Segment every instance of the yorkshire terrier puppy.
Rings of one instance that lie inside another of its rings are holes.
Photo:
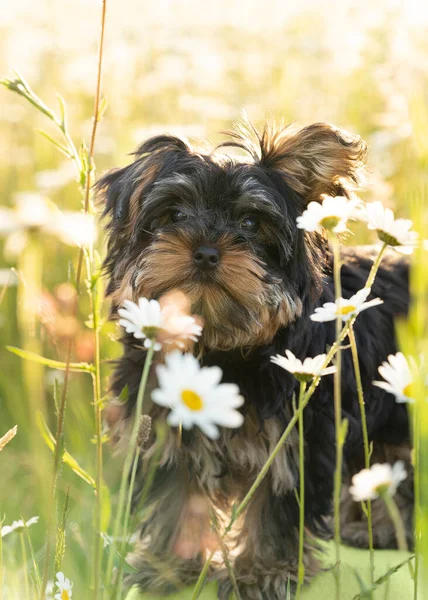
[[[141,528],[140,542],[132,560],[139,572],[131,579],[145,590],[167,593],[198,578],[206,548],[213,543],[207,500],[220,516],[243,498],[283,432],[293,412],[293,397],[299,385],[294,378],[269,360],[288,349],[301,359],[323,353],[335,340],[335,322],[319,323],[309,319],[315,308],[334,299],[331,251],[321,235],[306,233],[296,227],[296,219],[311,201],[319,201],[323,194],[348,196],[361,185],[367,148],[361,138],[321,122],[301,128],[267,126],[260,135],[250,126],[237,128],[223,145],[246,151],[248,159],[197,152],[176,136],[160,135],[145,142],[136,150],[134,163],[106,174],[97,184],[107,218],[108,250],[106,264],[113,315],[125,299],[156,298],[171,290],[181,290],[191,300],[192,312],[202,316],[205,329],[195,352],[203,365],[220,365],[224,381],[237,383],[245,400],[243,426],[237,430],[223,429],[218,440],[207,439],[197,428],[183,434],[181,441],[172,428],[145,505],[151,509]],[[298,436],[294,430],[228,541],[241,600],[285,600],[287,585],[297,580],[299,507],[295,497],[299,487]],[[384,303],[360,314],[355,325],[365,397],[369,435],[381,460],[409,456],[409,431],[406,407],[371,382],[378,378],[377,367],[397,349],[393,319],[408,311],[408,263],[393,251],[385,256],[371,292]],[[305,567],[308,581],[317,571],[316,538],[329,536],[335,462],[335,438],[332,376],[323,378],[305,410],[305,497],[306,528]],[[126,405],[113,404],[112,435],[120,445],[127,444],[145,353],[130,336],[124,336],[124,356],[118,361],[112,388],[117,397],[126,385],[130,393]],[[363,466],[363,446],[359,405],[350,349],[343,349],[342,385],[343,415],[350,422],[345,451],[345,481]],[[343,296],[348,298],[363,287],[376,253],[373,248],[345,248],[341,271]],[[365,517],[346,500],[345,484],[342,539],[360,546],[367,546]],[[392,525],[380,506],[375,506],[375,543],[381,548],[395,545]],[[136,502],[144,484],[144,474],[154,450],[153,431],[140,465]],[[398,497],[411,530],[412,489],[401,485]],[[219,598],[227,599],[231,588],[226,572],[218,570]],[[165,418],[165,410],[147,402],[153,423]],[[151,386],[157,386],[153,369]]]

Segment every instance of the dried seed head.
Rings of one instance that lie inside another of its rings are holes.
[[[7,432],[4,436],[0,438],[0,452],[6,445],[6,444],[10,442],[15,436],[17,432],[18,427],[16,424],[14,427]]]
[[[137,440],[137,444],[141,450],[145,450],[147,443],[149,440],[152,428],[152,418],[148,415],[141,415],[140,421]]]

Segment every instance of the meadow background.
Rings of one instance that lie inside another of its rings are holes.
[[[428,7],[423,1],[362,0],[358,1],[307,0],[288,4],[280,0],[203,2],[199,0],[108,0],[102,92],[109,104],[98,131],[94,155],[98,173],[133,160],[127,155],[148,136],[166,131],[185,135],[191,140],[220,141],[219,131],[229,128],[244,109],[254,123],[261,123],[266,115],[302,122],[329,121],[362,135],[369,145],[370,186],[362,196],[367,200],[380,200],[405,218],[425,195],[428,178]],[[42,412],[51,429],[55,430],[55,386],[61,386],[62,373],[22,360],[6,351],[5,345],[17,346],[62,361],[69,338],[73,338],[73,360],[92,362],[94,355],[93,332],[85,325],[91,306],[83,288],[77,320],[73,315],[72,265],[76,263],[77,249],[35,229],[0,238],[0,436],[17,423],[19,433],[0,455],[0,515],[8,525],[14,520],[40,515],[40,523],[30,529],[36,556],[40,559],[45,535],[52,456],[43,441],[36,423],[37,410]],[[12,76],[16,67],[47,105],[57,107],[55,93],[60,91],[68,106],[70,131],[76,144],[90,135],[96,77],[101,3],[95,0],[0,0],[0,76]],[[19,194],[46,195],[62,209],[81,210],[81,201],[72,166],[36,130],[41,128],[53,133],[45,119],[21,98],[0,87],[0,206],[14,209]],[[83,598],[89,582],[93,490],[64,465],[59,482],[60,503],[68,488],[70,493],[66,551],[63,569]],[[65,434],[66,448],[90,474],[94,472],[95,457],[92,388],[88,374],[71,374]],[[19,535],[5,537],[3,547],[7,590],[20,590],[23,575]],[[102,394],[107,395],[110,363],[120,352],[115,326],[106,322],[101,328]],[[105,478],[112,497],[106,497],[105,518],[113,511],[121,464],[105,452]],[[362,227],[349,242],[374,241]],[[17,269],[18,277],[10,276],[10,267]],[[101,227],[98,246],[103,255]]]

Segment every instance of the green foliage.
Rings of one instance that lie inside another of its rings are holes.
[[[321,15],[308,5],[295,13],[275,12],[272,4],[230,19],[229,3],[221,2],[200,28],[193,16],[201,7],[194,1],[189,13],[172,5],[168,15],[159,15],[156,6],[144,2],[144,10],[156,26],[148,26],[146,20],[120,17],[109,32],[109,62],[105,74],[99,118],[105,115],[95,149],[98,171],[130,161],[126,154],[150,133],[180,129],[191,138],[207,135],[217,141],[216,132],[229,128],[244,107],[256,123],[267,115],[305,122],[328,120],[362,134],[369,141],[372,184],[365,193],[365,199],[380,199],[394,207],[399,215],[413,218],[420,232],[427,232],[428,80],[424,62],[428,41],[416,31],[409,30],[410,60],[399,56],[397,33],[409,27],[386,1],[378,4],[383,19],[369,23],[373,5],[366,0],[358,9],[345,1],[342,13],[332,20],[332,6],[327,2]],[[94,437],[93,390],[95,351],[90,336],[100,331],[99,405],[108,388],[109,361],[120,352],[103,298],[100,266],[103,254],[101,239],[90,261],[87,286],[83,288],[76,317],[67,309],[62,286],[76,287],[77,251],[56,240],[34,236],[29,257],[20,253],[16,238],[0,241],[4,257],[1,268],[16,268],[21,280],[18,287],[0,284],[0,403],[3,433],[18,423],[18,435],[0,454],[1,471],[0,514],[5,524],[37,514],[46,519],[56,427],[67,355],[68,326],[72,326],[76,340],[70,369],[66,427],[60,441],[61,463],[57,485],[57,507],[64,507],[57,530],[56,564],[73,580],[76,597],[89,595],[92,521],[96,465],[94,444],[106,442],[103,433]],[[83,12],[55,1],[52,5],[62,12],[60,23],[53,11],[42,8],[46,27],[42,30],[30,2],[27,15],[32,30],[43,33],[44,41],[24,39],[38,59],[21,65],[32,86],[19,73],[1,80],[0,151],[1,204],[13,207],[17,192],[32,191],[47,195],[64,210],[80,210],[84,192],[94,178],[94,162],[89,155],[87,140],[77,144],[72,139],[89,138],[95,82],[84,70],[96,61],[91,53],[98,36],[96,15],[88,5]],[[414,455],[420,472],[417,520],[419,549],[428,561],[428,404],[424,399],[426,367],[417,371],[418,400],[413,421],[420,430],[421,443]],[[427,300],[426,255],[421,251],[416,257],[411,283],[416,301],[410,320],[398,329],[403,351],[412,356],[428,355],[426,336],[428,315]],[[117,509],[117,494],[123,466],[108,452],[104,452],[100,512],[102,530],[107,533]],[[17,62],[17,49],[22,47],[23,22],[18,13],[16,19],[0,26],[4,50],[0,62],[1,72],[11,73],[8,55]],[[36,588],[40,589],[45,527],[25,528]],[[0,587],[4,571],[15,585],[15,597],[20,597],[19,563],[6,553],[0,537]],[[374,241],[359,228],[349,243]],[[114,565],[131,570],[115,550]],[[81,26],[92,14],[94,26],[90,32]],[[72,174],[64,168],[63,157],[72,161]],[[233,505],[231,523],[239,516],[239,505]],[[56,44],[57,28],[68,44]],[[390,576],[390,570],[373,584],[379,586]],[[125,387],[119,400],[126,403],[128,391]],[[58,387],[58,402],[55,406],[54,386]],[[354,51],[351,37],[362,49]],[[157,42],[168,35],[169,45]],[[69,76],[77,68],[78,78]],[[428,590],[426,571],[423,585]]]

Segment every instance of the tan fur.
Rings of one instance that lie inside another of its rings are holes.
[[[242,600],[264,600],[268,598],[285,600],[287,585],[292,589],[297,581],[298,569],[297,547],[288,548],[288,557],[281,560],[277,556],[278,549],[274,547],[274,541],[271,546],[264,530],[269,525],[265,522],[266,514],[266,509],[269,505],[270,490],[266,479],[257,490],[244,516],[242,525],[236,538],[238,549],[238,555],[234,562],[234,571]],[[314,540],[307,531],[304,552],[305,578],[309,581],[319,570],[319,563],[313,552],[314,548]],[[220,587],[219,596],[220,600],[227,600],[231,591],[231,584],[227,573],[224,569],[219,575],[220,581]],[[283,546],[282,552],[287,553],[287,546]]]
[[[354,191],[365,183],[364,168],[367,151],[366,144],[360,137],[326,123],[315,123],[305,127],[294,124],[286,126],[277,124],[273,122],[266,125],[261,135],[248,123],[242,122],[231,135],[243,144],[256,160],[260,160],[265,165],[279,170],[284,173],[290,186],[305,198],[307,202],[320,200],[322,193],[334,196]]]
[[[138,582],[147,589],[169,592],[195,579],[201,566],[202,557],[216,546],[216,539],[211,530],[208,509],[214,510],[222,530],[228,520],[232,503],[242,500],[282,434],[284,429],[276,419],[267,419],[261,431],[254,411],[249,408],[242,428],[234,432],[222,430],[219,440],[211,440],[195,429],[191,445],[177,444],[177,430],[169,429],[160,464],[172,468],[167,490],[162,490],[148,517],[144,538],[138,544],[129,562],[139,570],[132,582]],[[289,576],[295,580],[297,564],[296,559],[282,564],[272,563],[256,542],[262,526],[261,515],[262,506],[269,494],[283,494],[293,490],[294,484],[291,461],[296,462],[298,450],[297,432],[293,432],[276,458],[263,485],[225,543],[231,559],[238,553],[236,568],[239,584],[249,590],[242,598],[258,600],[257,588],[263,577],[273,591],[276,587],[283,590]],[[115,433],[123,452],[127,451],[132,418],[118,422]],[[168,411],[149,402],[145,405],[153,421],[164,420]],[[150,446],[144,451],[142,469],[147,469],[156,447],[152,436]],[[316,565],[308,550],[305,560],[309,576],[316,569]],[[225,590],[226,580],[220,584]],[[220,568],[224,566],[218,557]],[[279,592],[277,598],[284,597]],[[254,568],[249,570],[250,562]]]
[[[216,244],[221,256],[221,262],[211,282],[198,282],[193,271],[192,258],[193,247],[192,242],[184,233],[177,235],[162,235],[146,250],[141,259],[134,296],[155,297],[172,289],[182,290],[190,298],[192,312],[201,315],[205,325],[201,342],[202,346],[224,349],[269,343],[280,328],[294,321],[301,313],[301,301],[297,298],[293,298],[278,284],[267,285],[263,281],[265,270],[263,263],[243,250],[235,246],[227,236],[223,236]],[[247,325],[251,319],[251,328],[241,326],[237,321],[237,312],[243,307],[248,312],[241,317]],[[124,284],[114,294],[116,303],[122,293],[129,293],[128,286]]]

